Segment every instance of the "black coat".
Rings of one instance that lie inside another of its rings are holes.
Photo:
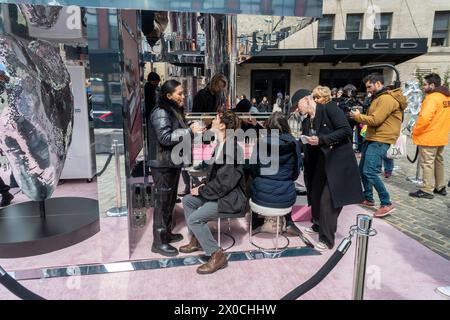
[[[219,157],[223,160],[220,165],[217,160],[211,165],[207,176],[205,185],[199,188],[199,194],[208,201],[218,201],[218,212],[224,214],[237,214],[246,213],[248,206],[248,201],[245,189],[245,179],[242,165],[236,163],[238,153],[242,152],[235,142],[231,141],[229,143],[234,143],[235,157],[225,153],[226,147],[221,150]],[[214,158],[217,151],[217,146],[213,156]]]
[[[175,105],[169,102],[161,101],[160,105],[154,109],[150,115],[148,123],[148,155],[147,164],[151,167],[182,167],[184,164],[174,164],[171,159],[171,155],[173,147],[184,139],[191,139],[193,134],[191,129],[185,124],[181,109]]]
[[[208,86],[203,89],[199,91],[194,97],[193,101],[192,112],[201,112],[210,113],[217,112],[218,108],[225,102],[225,98],[223,94],[214,94],[210,91]]]
[[[332,201],[335,208],[351,204],[361,203],[363,200],[363,195],[360,175],[357,163],[352,147],[351,139],[352,137],[352,131],[346,118],[342,110],[338,108],[335,102],[331,102],[325,105],[317,105],[314,123],[314,127],[319,138],[319,147],[325,158],[325,166],[324,170],[326,175],[331,194]],[[314,163],[314,152],[316,147],[309,145],[303,145],[304,153],[305,182],[307,190],[311,189],[312,176],[313,170],[319,170],[322,168],[315,168]],[[302,123],[302,131],[304,135],[309,135],[311,120],[308,116]],[[308,191],[308,201],[311,204],[311,192]]]
[[[271,112],[269,102],[267,101],[267,102],[263,103],[265,102],[260,102],[260,104],[258,106],[258,111],[263,113],[267,112]]]

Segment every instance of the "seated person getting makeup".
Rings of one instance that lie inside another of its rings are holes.
[[[217,220],[220,214],[239,214],[246,211],[248,207],[247,197],[245,193],[245,182],[243,168],[238,162],[240,149],[232,134],[227,137],[227,133],[233,133],[239,126],[239,119],[234,113],[226,112],[217,115],[213,121],[211,129],[216,135],[217,145],[214,152],[212,165],[211,165],[204,185],[191,189],[191,194],[183,197],[183,204],[186,221],[192,237],[189,244],[179,248],[180,252],[187,253],[203,250],[210,260],[196,269],[199,274],[210,274],[227,266],[227,257],[214,238],[207,224],[208,221]]]

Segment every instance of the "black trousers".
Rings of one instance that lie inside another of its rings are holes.
[[[0,177],[0,194],[6,193],[10,190],[10,186],[8,186]]]
[[[154,191],[155,201],[153,215],[153,230],[154,244],[169,244],[168,234],[172,232],[173,226],[173,211],[176,203],[178,186],[181,169],[177,168],[160,168],[152,167],[151,172],[154,183]]]
[[[314,230],[319,232],[319,241],[323,242],[330,248],[334,247],[335,241],[335,234],[337,230],[337,223],[339,215],[342,210],[342,207],[335,208],[332,201],[330,189],[329,188],[325,170],[325,159],[322,153],[318,156],[310,188],[311,196],[311,204],[313,228]]]

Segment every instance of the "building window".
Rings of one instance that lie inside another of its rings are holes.
[[[108,16],[109,36],[109,48],[112,49],[119,49],[118,28],[118,23],[117,10],[113,10],[111,9],[109,10],[108,11]]]
[[[92,50],[99,49],[100,46],[99,41],[99,31],[98,18],[98,14],[96,9],[87,9],[86,11],[87,29],[87,33],[89,50]]]
[[[376,40],[384,39],[388,39],[390,38],[391,26],[392,17],[392,13],[381,13],[380,16],[379,20],[377,19],[374,31],[374,37],[372,37]]]
[[[436,11],[435,14],[433,30],[432,41],[431,46],[449,46],[449,40],[448,42],[449,37],[450,11]]]
[[[324,42],[327,40],[332,40],[334,23],[334,15],[323,15],[323,16],[319,21],[318,26],[318,30],[317,47],[319,48],[323,48],[324,46]]]
[[[346,28],[346,39],[349,40],[356,40],[360,39],[361,32],[363,19],[363,14],[349,14],[347,15]]]

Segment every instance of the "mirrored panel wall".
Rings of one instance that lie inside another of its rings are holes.
[[[151,175],[145,161],[156,151],[149,149],[148,126],[147,120],[150,110],[146,100],[145,87],[152,72],[158,75],[160,86],[165,80],[176,79],[182,84],[186,98],[184,107],[186,113],[191,112],[195,95],[207,85],[215,74],[221,73],[228,79],[223,107],[234,108],[236,104],[236,81],[238,64],[265,48],[279,47],[284,39],[314,21],[314,18],[274,16],[250,16],[233,14],[225,1],[218,7],[205,7],[207,1],[199,1],[201,6],[184,7],[180,2],[178,9],[186,12],[132,10],[123,8],[124,3],[118,1],[108,2],[109,7],[117,4],[117,8],[99,8],[107,5],[100,1],[97,8],[67,6],[83,3],[67,1],[60,6],[41,6],[6,4],[0,4],[0,28],[2,40],[0,71],[2,75],[0,122],[16,141],[13,145],[7,134],[2,134],[0,143],[3,150],[1,178],[12,186],[16,203],[32,201],[42,216],[46,213],[61,210],[61,206],[50,204],[49,199],[62,197],[91,199],[85,211],[94,212],[84,224],[90,228],[90,236],[101,230],[99,221],[108,221],[108,225],[121,229],[125,222],[128,235],[116,234],[117,241],[126,241],[131,258],[144,257],[152,242],[152,216],[154,201]],[[285,11],[273,1],[266,9],[260,2],[240,1],[236,10],[240,13],[276,13]],[[320,1],[292,1],[286,14],[318,15],[315,8]],[[17,135],[18,119],[13,115],[16,111],[31,124],[28,131]],[[17,89],[25,93],[24,97],[37,97],[36,101],[18,98]],[[33,179],[22,173],[39,168]],[[41,93],[31,93],[31,86],[38,87]],[[74,205],[65,205],[80,211],[75,200]],[[311,11],[295,11],[300,7]],[[32,135],[40,139],[24,139]],[[5,217],[14,213],[3,211]],[[77,242],[73,238],[66,246]],[[40,64],[35,63],[39,57],[43,60]],[[74,228],[81,227],[74,221]],[[58,249],[50,246],[46,250]],[[168,9],[162,5],[159,10]],[[177,219],[184,219],[180,213]]]

